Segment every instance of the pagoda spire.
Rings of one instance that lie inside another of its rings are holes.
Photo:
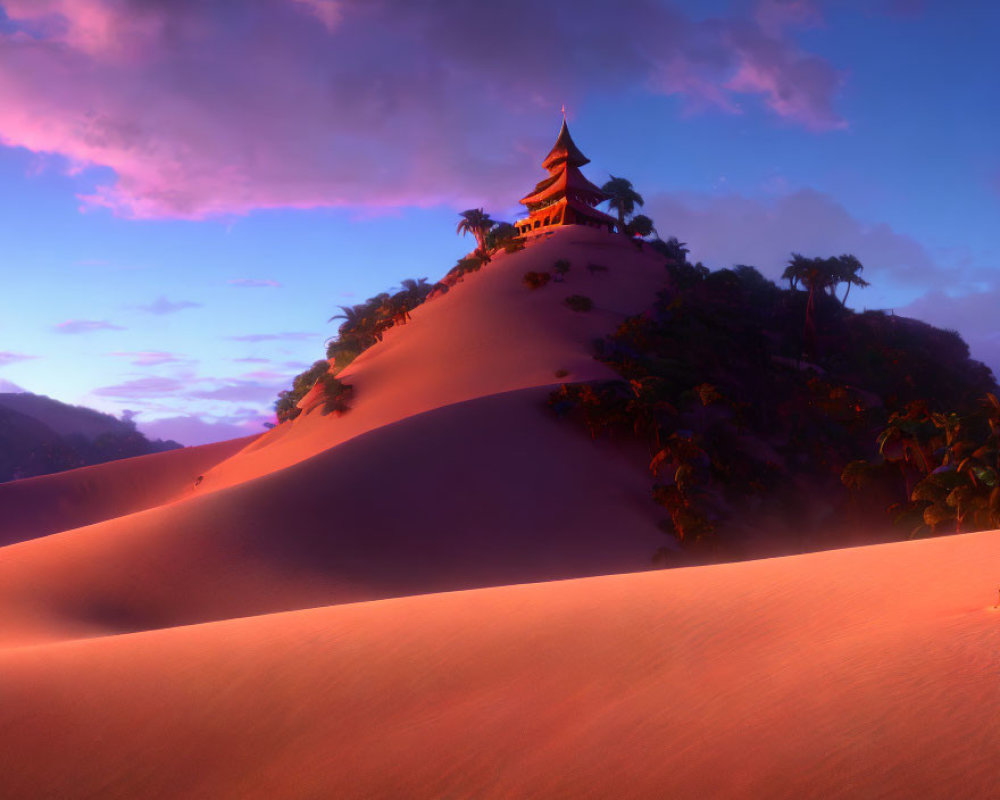
[[[618,220],[594,208],[597,204],[607,199],[607,195],[583,175],[579,168],[591,162],[574,143],[564,116],[555,144],[543,161],[543,166],[550,175],[537,184],[534,190],[519,201],[529,210],[529,216],[515,223],[520,235],[538,235],[557,225],[584,225],[614,230]]]

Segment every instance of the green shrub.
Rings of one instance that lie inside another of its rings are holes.
[[[330,366],[326,360],[320,360],[313,363],[310,368],[296,376],[293,381],[292,389],[280,392],[274,407],[279,423],[296,418],[301,412],[296,405],[329,370]]]
[[[553,266],[553,271],[560,276],[564,276],[570,271],[571,263],[565,259],[558,259]]]
[[[547,272],[528,271],[523,278],[523,283],[528,287],[533,290],[543,287],[550,281],[551,275]]]
[[[349,410],[348,400],[353,396],[353,387],[340,381],[336,376],[328,373],[320,379],[324,394],[325,400],[323,409],[325,413],[335,413],[340,415]]]
[[[591,263],[587,265],[587,269],[593,274],[600,272],[607,272],[608,268],[603,265]]]
[[[565,304],[574,311],[579,312],[587,312],[593,309],[593,303],[590,298],[582,295],[571,295],[564,300]]]

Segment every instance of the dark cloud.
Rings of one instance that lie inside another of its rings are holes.
[[[764,199],[733,195],[723,197],[689,194],[662,194],[650,197],[644,209],[657,223],[661,237],[675,235],[689,245],[692,259],[700,260],[713,268],[730,267],[736,264],[753,264],[771,279],[779,278],[792,252],[822,256],[849,253],[856,255],[865,266],[865,277],[872,281],[872,275],[901,286],[940,287],[955,284],[955,273],[939,265],[919,242],[883,223],[872,223],[857,219],[841,204],[829,196],[813,190],[801,190],[776,198]]]
[[[560,103],[579,109],[591,93],[632,91],[682,96],[690,106],[740,114],[744,103],[763,103],[779,118],[819,131],[845,125],[834,105],[842,76],[827,60],[802,50],[794,37],[795,27],[813,23],[806,3],[761,2],[759,11],[699,20],[660,0],[620,0],[612,5],[571,0],[509,0],[502,5],[464,0],[259,0],[251,4],[153,0],[3,0],[13,22],[34,31],[31,47],[18,35],[0,35],[0,54],[6,78],[0,85],[0,137],[7,144],[64,156],[72,163],[108,166],[115,176],[85,200],[125,215],[197,217],[271,207],[461,205],[504,202],[534,177],[538,152],[548,145]]]

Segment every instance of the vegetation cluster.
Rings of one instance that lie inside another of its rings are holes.
[[[326,361],[317,361],[293,379],[292,388],[280,392],[274,406],[279,424],[296,418],[301,413],[298,404],[319,381],[323,383],[326,411],[340,414],[348,410],[347,402],[351,395],[351,388],[334,377],[367,349],[381,341],[386,331],[395,326],[407,324],[413,310],[435,295],[447,292],[466,275],[480,270],[500,250],[515,252],[524,248],[524,238],[518,237],[516,228],[511,223],[495,221],[480,208],[462,212],[457,229],[458,234],[471,234],[477,243],[474,251],[460,259],[441,282],[432,285],[424,278],[402,280],[400,291],[380,293],[355,306],[340,306],[342,313],[331,317],[329,321],[343,319],[336,336],[327,341]]]
[[[883,529],[886,538],[1000,522],[999,409],[994,378],[987,367],[970,359],[967,346],[956,333],[881,311],[853,312],[835,295],[838,286],[862,285],[859,262],[851,256],[812,260],[794,254],[785,275],[791,287],[782,290],[749,265],[714,271],[687,261],[686,247],[674,238],[649,244],[664,257],[668,284],[647,313],[627,318],[613,334],[595,342],[596,357],[613,368],[622,379],[608,382],[564,385],[550,397],[550,406],[561,416],[577,419],[592,435],[642,441],[648,451],[653,497],[664,509],[663,529],[672,536],[657,557],[670,560],[680,553],[711,558],[736,558],[756,552],[767,532],[782,531],[781,540],[767,543],[778,551],[813,549],[836,544],[838,534],[863,527]]]

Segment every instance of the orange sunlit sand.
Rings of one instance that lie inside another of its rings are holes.
[[[342,374],[355,388],[355,407],[344,416],[326,415],[307,397],[307,413],[253,440],[152,456],[2,486],[17,542],[0,549],[0,664],[7,743],[2,758],[6,797],[275,796],[946,797],[955,784],[982,798],[997,793],[999,628],[995,599],[1000,537],[987,533],[735,564],[647,572],[660,537],[643,463],[548,418],[543,401],[564,369],[575,381],[609,376],[588,352],[589,342],[644,306],[663,282],[662,265],[622,236],[566,226],[519,253],[500,255],[479,273],[421,307]],[[578,269],[567,284],[529,293],[521,276],[562,256],[579,265],[603,255],[615,263],[615,274]],[[594,299],[595,312],[577,315],[561,306],[565,295],[582,290]]]

